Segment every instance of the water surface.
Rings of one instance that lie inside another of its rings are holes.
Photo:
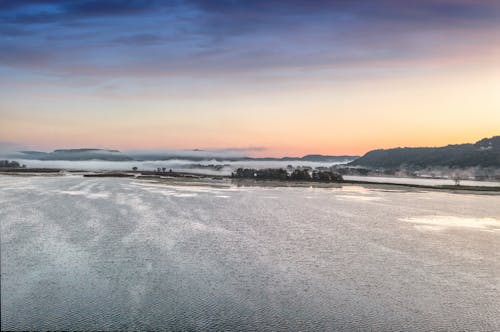
[[[385,187],[377,189],[349,185],[337,188],[247,187],[172,186],[130,179],[83,178],[78,176],[22,177],[0,176],[1,268],[1,330],[21,329],[128,330],[326,330],[500,330],[500,196],[413,190]]]

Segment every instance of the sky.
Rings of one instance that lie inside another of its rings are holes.
[[[372,149],[402,146],[435,146],[470,142],[500,134],[500,0],[422,0],[418,1],[370,0],[206,1],[202,0],[170,1],[83,0],[79,1],[0,0],[0,142],[38,149],[89,147],[121,149],[236,149],[252,156],[278,156],[317,153],[334,155],[362,154]]]

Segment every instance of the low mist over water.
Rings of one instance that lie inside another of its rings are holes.
[[[232,171],[240,167],[261,169],[264,168],[285,168],[289,165],[293,166],[328,167],[343,164],[342,162],[314,162],[303,160],[292,160],[286,161],[274,160],[270,161],[262,160],[244,160],[238,161],[226,160],[203,160],[197,161],[178,159],[141,161],[114,161],[92,160],[77,161],[59,160],[32,160],[16,159],[19,163],[31,168],[58,168],[70,170],[89,170],[93,171],[104,170],[132,170],[133,167],[138,167],[138,170],[151,171],[161,168],[172,169],[176,171],[187,171],[197,173],[209,174],[230,175]]]
[[[77,176],[27,177],[0,176],[1,266],[1,330],[83,330],[314,330],[478,330],[491,331],[500,330],[499,278],[500,274],[500,196],[393,189],[372,189],[356,186],[328,188],[208,186],[176,186],[130,179],[90,179]]]

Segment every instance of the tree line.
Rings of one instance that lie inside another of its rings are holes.
[[[0,160],[0,167],[7,168],[26,168],[26,165],[22,165],[16,161],[2,160]]]
[[[342,182],[343,178],[341,174],[328,170],[315,170],[311,171],[304,169],[296,169],[289,173],[287,170],[280,168],[254,169],[248,168],[239,168],[230,176],[233,178],[245,179],[268,180],[297,181],[333,182]]]

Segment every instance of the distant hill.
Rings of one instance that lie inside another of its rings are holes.
[[[139,161],[170,160],[177,159],[181,160],[198,161],[210,160],[225,161],[304,161],[315,162],[338,163],[346,163],[359,157],[357,156],[339,156],[321,155],[317,154],[300,157],[266,158],[241,157],[226,155],[215,152],[198,150],[188,151],[170,151],[160,152],[150,151],[123,153],[117,150],[86,148],[78,149],[59,149],[52,152],[24,151],[8,154],[7,157],[19,159],[44,160],[62,160],[73,161],[94,160],[121,161],[134,160]]]
[[[48,160],[67,160],[71,161],[94,160],[121,161],[132,160],[134,159],[116,150],[97,149],[89,148],[84,148],[80,149],[59,149],[52,152],[22,151],[19,157],[25,159]]]
[[[306,161],[313,162],[336,163],[347,163],[360,157],[358,156],[339,156],[323,155],[315,154],[313,155],[308,155],[301,157],[288,157],[276,158],[268,157],[254,158],[246,157],[241,160],[268,161]]]
[[[308,155],[301,157],[284,157],[280,158],[270,157],[256,157],[238,156],[224,155],[216,152],[214,153],[209,151],[197,150],[191,150],[193,151],[171,152],[166,153],[150,152],[135,153],[131,154],[134,160],[148,161],[149,160],[169,160],[176,159],[194,161],[212,160],[221,161],[301,161],[320,162],[343,163],[349,162],[360,157],[358,156],[341,156],[321,155],[317,154],[313,155]]]
[[[483,167],[500,167],[500,136],[495,136],[491,138],[485,138],[473,144],[466,144],[450,145],[442,147],[400,148],[374,150],[367,153],[363,156],[348,164],[352,166],[361,166],[365,167],[393,169],[405,166],[410,167],[420,167],[422,168],[436,166],[459,167],[461,168],[478,166]]]
[[[348,155],[340,156],[323,155],[315,154],[310,154],[312,155],[307,155],[300,158],[294,158],[286,157],[281,159],[284,160],[299,160],[315,162],[347,162],[360,157],[358,156],[346,156]]]

